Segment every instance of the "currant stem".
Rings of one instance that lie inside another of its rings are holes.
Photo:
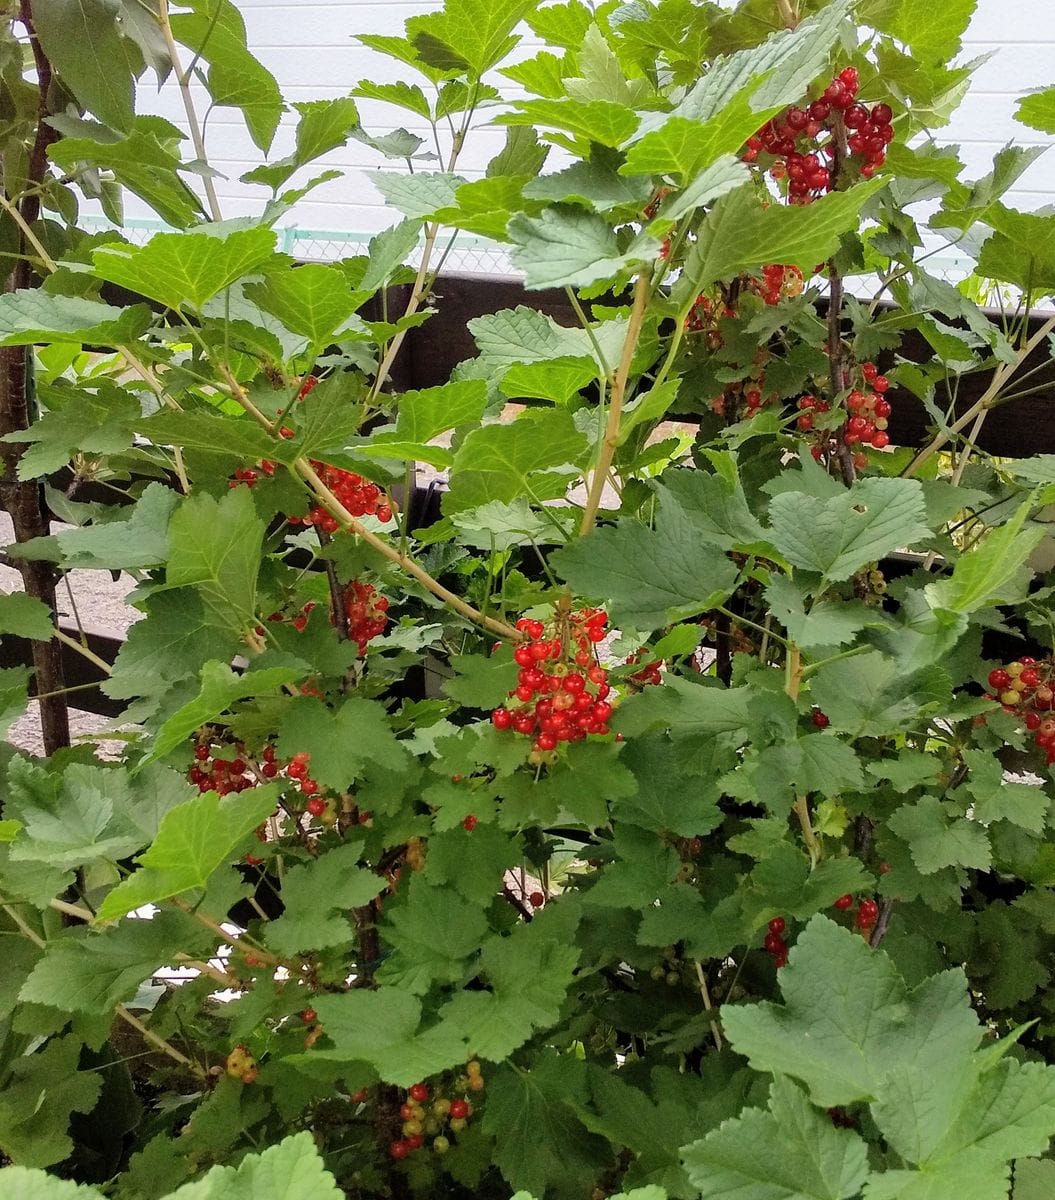
[[[807,797],[799,794],[796,798],[793,808],[800,825],[811,861],[811,866],[816,866],[823,856],[823,850],[814,830]],[[789,642],[786,669],[786,694],[794,701],[798,702],[803,676],[803,668],[800,649]]]
[[[623,347],[621,360],[612,386],[606,432],[595,468],[580,526],[580,536],[586,535],[594,528],[607,477],[612,465],[619,440],[621,420],[631,369],[647,310],[651,283],[651,269],[642,271],[637,280],[632,311]]]
[[[518,643],[524,636],[511,625],[487,616],[442,585],[415,561],[369,530],[349,512],[323,481],[307,459],[297,458],[290,469],[309,485],[316,498],[344,530],[360,538],[380,554],[419,582],[431,593],[453,610],[472,622],[504,638]],[[225,381],[229,394],[265,429],[274,435],[277,431],[275,425],[253,403],[225,364],[219,363],[218,368]]]
[[[63,644],[74,650],[108,676],[112,675],[112,667],[79,641],[67,634],[56,626],[54,630],[54,637]]]
[[[157,16],[159,25],[179,88],[194,151],[198,161],[207,169],[208,163],[204,139],[190,87],[190,72],[183,72],[178,49],[171,27],[167,0],[158,0]],[[211,219],[216,222],[222,221],[222,214],[213,179],[206,171],[202,179]]]
[[[718,1021],[714,1013],[713,1006],[705,973],[701,962],[696,960],[695,967],[700,988],[701,996],[710,1024],[716,1050],[720,1052],[723,1048],[723,1042]]]

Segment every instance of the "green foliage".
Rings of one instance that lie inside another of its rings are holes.
[[[13,16],[0,39],[5,194],[33,234],[0,220],[4,252],[35,270],[0,298],[5,363],[27,362],[26,419],[4,419],[12,474],[40,490],[61,526],[5,550],[76,585],[79,570],[126,572],[138,616],[101,689],[128,706],[114,725],[42,760],[8,746],[0,762],[0,1149],[4,1200],[388,1200],[391,1196],[534,1200],[1037,1200],[1053,1193],[1055,1115],[1055,755],[1050,558],[1053,455],[999,462],[985,453],[986,411],[1029,391],[1042,340],[1022,312],[1055,294],[1055,217],[1008,206],[1035,153],[1007,146],[974,183],[954,153],[927,140],[953,113],[970,73],[955,60],[975,5],[894,0],[555,2],[451,0],[361,44],[393,60],[345,96],[295,103],[286,147],[242,176],[267,190],[254,214],[228,221],[197,138],[134,107],[145,68],[241,115],[266,156],[285,107],[231,0],[188,0],[170,13],[130,0],[35,0],[32,15],[53,67],[47,127]],[[468,319],[476,356],[411,391],[404,355],[427,356],[447,231],[500,240],[545,313],[525,305]],[[308,168],[352,140],[380,158],[374,178],[392,218],[362,256],[300,266],[276,248],[283,212],[320,181]],[[801,133],[834,173],[802,196],[794,160],[762,135],[853,70],[886,149]],[[172,229],[139,244],[77,227],[84,196],[119,226],[121,190],[137,195]],[[0,636],[54,640],[50,608],[32,592],[0,596]],[[960,288],[926,273],[934,229],[978,249],[978,269]],[[35,673],[17,666],[0,674],[0,727],[24,714]],[[506,142],[483,172],[467,172],[462,154],[494,111]],[[438,516],[413,488],[418,463],[446,472]],[[1051,130],[1051,89],[1021,99],[1022,123]],[[364,128],[365,103],[391,106],[411,129]],[[499,110],[496,71],[525,90]],[[886,445],[928,420],[922,446]],[[525,60],[518,41],[525,24],[542,44]],[[1015,308],[997,323],[976,300]]]

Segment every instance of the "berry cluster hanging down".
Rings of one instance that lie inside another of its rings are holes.
[[[1055,765],[1055,661],[1049,660],[1039,662],[1031,657],[1023,657],[1005,667],[993,670],[988,677],[989,685],[1005,709],[1019,717],[1028,731],[1032,733],[1035,744],[1045,754],[1046,765]]]
[[[818,98],[803,106],[792,106],[768,123],[747,141],[742,157],[746,162],[767,161],[770,178],[786,184],[788,202],[794,204],[807,204],[837,187],[839,169],[852,170],[864,178],[871,178],[885,161],[887,147],[894,139],[893,114],[890,106],[882,102],[869,107],[857,101],[859,74],[855,67],[847,67],[841,71]]]
[[[516,628],[528,637],[513,653],[519,668],[518,685],[509,695],[510,703],[494,710],[490,718],[495,728],[533,737],[535,753],[552,753],[560,743],[580,741],[591,735],[607,735],[613,707],[608,698],[612,692],[607,670],[597,661],[595,646],[606,638],[607,616],[603,611],[587,609],[557,617],[548,631],[542,621],[521,618]]]

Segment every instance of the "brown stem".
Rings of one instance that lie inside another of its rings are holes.
[[[865,859],[871,852],[874,833],[874,824],[870,818],[862,814],[855,817],[854,828],[854,853],[858,858]]]
[[[346,641],[350,640],[350,625],[344,600],[344,590],[338,575],[336,565],[328,556],[324,562],[330,593],[333,616],[333,622],[340,640]],[[325,549],[333,543],[330,535],[320,527],[317,532],[321,546]]]
[[[34,33],[30,0],[21,0],[20,15],[29,35],[37,73],[38,96],[37,129],[29,155],[27,178],[30,193],[23,198],[18,214],[20,258],[4,285],[4,291],[15,291],[31,285],[30,265],[26,258],[27,240],[24,232],[40,214],[39,187],[47,171],[47,147],[58,136],[44,120],[50,113],[48,98],[52,75],[51,67]],[[57,641],[33,642],[31,646],[44,752],[49,755],[71,744],[68,711],[63,693],[65,688],[61,647]],[[24,446],[0,442],[0,462],[3,472],[0,500],[11,519],[16,542],[21,543],[50,534],[50,526],[41,486],[37,480],[18,481],[17,470]],[[0,349],[0,435],[23,431],[33,423],[29,391],[29,361],[26,347],[7,347]],[[44,603],[57,620],[56,575],[50,563],[19,559],[18,566],[26,594]]]
[[[896,901],[894,898],[888,898],[882,902],[878,919],[869,939],[869,944],[873,949],[878,948],[888,931]]]
[[[829,263],[828,275],[830,288],[827,321],[827,341],[830,381],[830,400],[833,405],[846,383],[843,367],[842,311],[843,307],[843,283],[841,274],[833,257]],[[833,109],[832,142],[834,152],[830,167],[833,186],[838,188],[844,164],[848,153],[846,129],[840,112]],[[836,455],[843,481],[848,487],[854,483],[856,476],[851,448],[845,441],[842,432],[837,432],[837,448]]]

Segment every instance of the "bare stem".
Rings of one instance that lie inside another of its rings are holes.
[[[207,155],[201,125],[198,118],[190,85],[190,73],[183,71],[180,61],[179,52],[171,27],[167,0],[158,0],[158,21],[179,87],[193,147],[198,161],[203,167],[208,168]],[[209,210],[212,220],[218,222],[223,219],[213,180],[206,171],[202,177]]]
[[[715,1015],[704,968],[700,962],[696,960],[695,967],[699,983],[702,1000],[710,1022],[712,1034],[716,1049],[720,1052],[723,1048],[723,1042],[718,1021]]]
[[[646,270],[639,275],[635,286],[634,301],[623,347],[622,356],[613,384],[610,399],[606,432],[599,453],[580,526],[580,536],[588,534],[595,526],[606,480],[612,465],[619,440],[621,421],[631,369],[647,310],[650,292],[651,272]]]
[[[419,582],[431,593],[453,610],[472,622],[504,638],[520,642],[524,636],[509,624],[487,616],[442,585],[414,560],[369,530],[349,512],[322,480],[310,462],[304,458],[298,458],[292,465],[292,471],[309,485],[316,498],[345,530],[360,538],[380,554]],[[252,402],[225,364],[219,363],[218,368],[227,386],[230,395],[268,432],[276,434],[276,427]]]
[[[63,644],[74,650],[108,676],[112,675],[112,667],[79,641],[55,626],[54,631],[55,638]]]
[[[263,949],[245,934],[239,938],[230,934],[217,922],[205,914],[201,913],[177,898],[170,898],[169,903],[186,913],[224,942],[244,956],[254,958],[267,965],[273,966],[290,965],[280,958]]]
[[[194,1074],[200,1078],[206,1078],[206,1072],[169,1042],[155,1033],[142,1023],[123,1005],[119,1005],[116,1009],[117,1016],[134,1029],[151,1045],[174,1061],[190,1070]]]
[[[430,289],[429,271],[440,227],[437,221],[428,226],[419,267],[404,314],[404,321],[416,314]],[[402,347],[408,331],[404,329],[395,334],[387,349],[380,365],[366,403],[368,408],[376,401],[389,377],[393,365]],[[454,136],[446,169],[448,173],[453,173],[465,141],[472,110],[471,107],[461,128]]]
[[[815,866],[823,856],[822,848],[814,830],[807,797],[799,794],[796,799],[793,808],[800,825],[811,860],[811,864]],[[789,644],[787,668],[786,693],[793,700],[798,701],[803,675],[801,652],[798,647]]]

